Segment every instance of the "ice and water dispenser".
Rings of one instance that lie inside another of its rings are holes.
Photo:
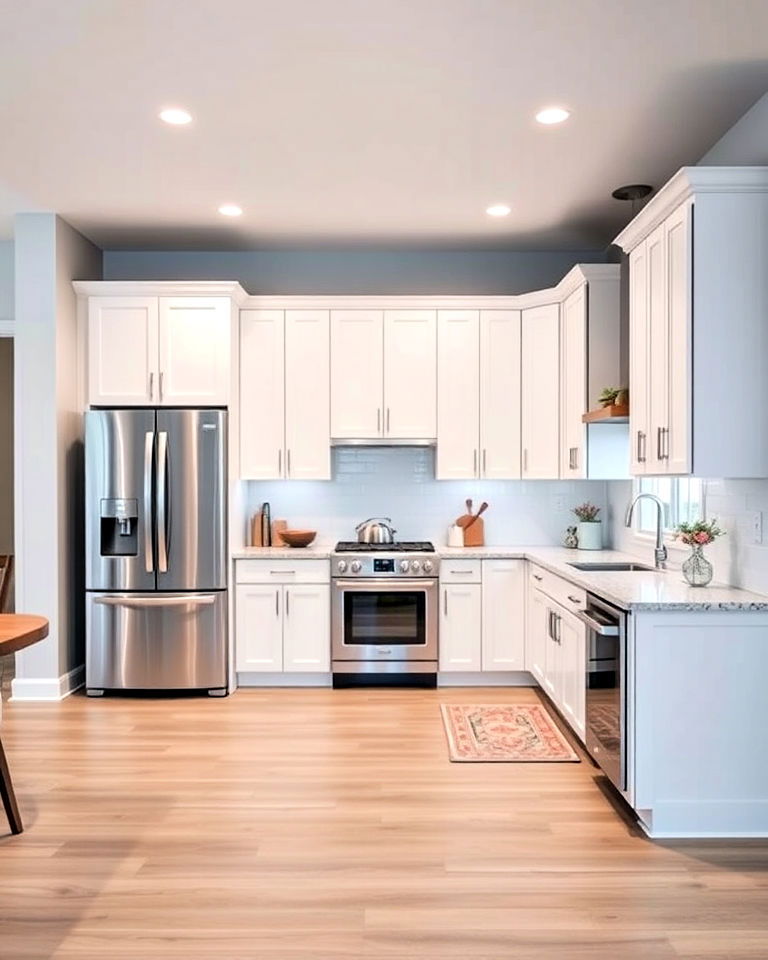
[[[138,556],[138,500],[127,498],[101,499],[100,506],[101,556],[105,557],[130,556]]]

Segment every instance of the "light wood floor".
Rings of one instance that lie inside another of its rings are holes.
[[[297,690],[241,691],[227,700],[90,700],[78,695],[60,704],[6,704],[2,731],[27,828],[20,837],[0,836],[0,957],[4,960],[36,958],[331,960],[385,958],[520,960],[663,960],[681,958],[768,958],[768,844],[715,842],[660,846],[643,838],[598,788],[596,770],[588,764],[449,764],[439,712],[439,702],[530,702],[537,694],[519,690],[363,691]]]

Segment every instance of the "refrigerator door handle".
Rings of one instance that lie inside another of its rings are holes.
[[[168,510],[166,489],[167,485],[168,463],[168,433],[161,430],[158,434],[158,468],[157,491],[157,533],[158,555],[158,572],[163,573],[168,572],[168,541],[167,530]]]
[[[152,507],[152,485],[154,442],[154,433],[147,431],[145,435],[143,496],[144,500],[143,506],[145,569],[147,573],[154,573]]]
[[[97,604],[138,608],[152,606],[184,606],[192,605],[196,606],[209,605],[215,603],[215,596],[189,594],[185,595],[140,597],[129,597],[111,596],[95,597],[93,602]]]

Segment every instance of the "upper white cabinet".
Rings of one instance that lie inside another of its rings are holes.
[[[765,347],[765,318],[768,313],[768,274],[765,267],[765,239],[768,228],[768,167],[683,167],[652,199],[615,240],[630,256],[630,420],[633,473],[736,477],[768,477],[768,351]]]
[[[88,402],[92,405],[129,405],[200,406],[226,405],[229,401],[231,301],[226,297],[91,296],[88,303]]]
[[[560,339],[559,304],[551,304],[522,310],[522,476],[526,479],[547,479],[559,477],[560,450]]]
[[[329,313],[323,310],[242,310],[241,315],[240,358],[240,474],[243,479],[330,479],[330,392]]]
[[[520,310],[441,310],[438,315],[438,415],[436,473],[437,479],[517,479],[520,474]]]
[[[421,439],[432,440],[436,434],[436,310],[333,310],[331,318],[331,434],[334,440],[385,439],[390,442]]]
[[[560,360],[561,380],[561,445],[560,460],[562,477],[570,478],[586,477],[586,426],[581,419],[587,408],[587,285],[582,285],[568,296],[562,305],[561,326],[561,356]]]

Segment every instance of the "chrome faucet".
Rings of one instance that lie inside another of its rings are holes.
[[[645,498],[651,500],[656,504],[657,510],[656,542],[654,551],[655,567],[660,570],[665,568],[668,555],[668,552],[663,540],[665,508],[663,503],[659,497],[653,494],[647,493],[639,493],[630,503],[626,511],[625,522],[626,527],[631,527],[634,508],[638,501]]]

